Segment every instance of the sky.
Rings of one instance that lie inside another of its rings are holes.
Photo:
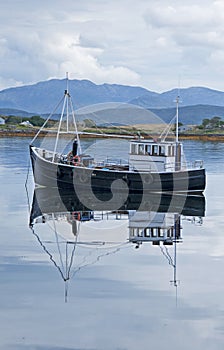
[[[64,78],[68,71],[70,79],[88,79],[98,84],[107,83],[140,86],[156,92],[163,92],[177,87],[204,86],[223,91],[224,87],[224,73],[223,69],[224,55],[224,0],[190,0],[186,1],[156,0],[68,0],[64,1],[54,0],[37,1],[33,0],[9,0],[1,2],[0,21],[0,90],[10,87],[31,84],[53,78]]]

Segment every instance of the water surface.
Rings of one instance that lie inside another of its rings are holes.
[[[224,331],[224,286],[222,279],[224,264],[224,237],[223,233],[224,221],[223,211],[224,193],[223,179],[224,175],[223,157],[224,143],[185,141],[184,148],[187,159],[203,159],[207,170],[206,205],[206,213],[202,225],[197,220],[193,222],[187,218],[182,217],[182,242],[177,244],[177,287],[173,286],[174,271],[172,263],[174,246],[168,248],[169,255],[163,253],[160,247],[145,243],[137,250],[133,244],[127,244],[126,240],[128,229],[126,220],[115,223],[98,223],[97,230],[90,222],[84,227],[87,233],[108,234],[107,238],[116,237],[116,244],[109,248],[99,247],[80,246],[76,253],[71,275],[68,285],[68,300],[65,304],[65,284],[57,268],[41,245],[34,233],[29,227],[29,217],[33,191],[32,173],[28,173],[28,196],[24,185],[26,180],[29,161],[28,148],[29,138],[0,138],[0,183],[1,223],[0,230],[1,244],[0,267],[1,272],[0,325],[0,349],[39,350],[86,349],[114,350],[159,349],[169,348],[176,349],[204,349],[219,350],[223,349]],[[126,143],[112,140],[98,145],[87,139],[84,144],[84,148],[95,147],[95,153],[113,156],[118,149],[120,158],[125,157]],[[54,234],[54,226],[48,223],[43,229],[39,227],[39,232],[60,263],[66,256],[58,254],[57,245],[50,243]]]

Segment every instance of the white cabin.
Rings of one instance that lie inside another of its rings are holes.
[[[129,163],[131,168],[135,169],[139,171],[154,171],[158,172],[171,171],[177,170],[177,161],[179,164],[178,168],[180,168],[182,150],[182,146],[180,143],[176,144],[175,142],[164,142],[166,141],[159,142],[148,140],[142,140],[134,140],[130,142]],[[177,146],[178,148],[178,152],[176,152]],[[176,158],[178,153],[178,158]]]

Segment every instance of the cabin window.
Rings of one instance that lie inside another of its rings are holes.
[[[145,148],[145,153],[149,155],[151,155],[151,145],[146,145]]]
[[[150,231],[152,231],[148,228],[147,228],[143,231],[145,231],[145,237],[150,237],[151,233]]]
[[[151,236],[153,237],[157,237],[157,228],[151,228]]]
[[[164,237],[166,232],[167,231],[163,228],[160,228],[159,231],[159,237]]]
[[[137,145],[135,144],[131,144],[131,154],[137,154]]]
[[[158,145],[153,145],[152,148],[152,155],[158,155]]]
[[[160,146],[159,149],[159,155],[164,156],[165,154],[165,146]]]
[[[161,228],[159,228],[158,231],[158,237],[164,237],[164,230]]]
[[[173,228],[169,228],[167,232],[167,237],[168,237],[172,238],[173,236]]]
[[[139,146],[139,154],[144,154],[144,146],[145,145],[141,144]]]
[[[138,231],[138,237],[143,237],[144,235],[144,231],[142,230],[143,231],[139,230]]]
[[[168,156],[174,156],[174,146],[168,146]]]
[[[130,236],[133,237],[135,236],[134,229],[130,229]]]

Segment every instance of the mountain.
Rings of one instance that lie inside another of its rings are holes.
[[[35,115],[35,113],[29,112],[22,110],[20,110],[12,108],[0,108],[0,115],[5,116],[10,116],[10,115],[22,117],[33,117],[31,116]]]
[[[179,89],[175,89],[153,96],[147,93],[131,100],[130,103],[140,106],[144,108],[168,108],[174,106],[175,100],[178,95],[180,96],[180,106],[197,105],[209,105],[224,106],[224,92],[203,87],[191,87],[189,88]]]
[[[0,108],[10,108],[21,109],[28,112],[41,113],[39,114],[52,112],[63,95],[64,91],[66,88],[66,83],[65,79],[60,80],[58,79],[53,79],[51,80],[37,83],[37,84],[12,88],[7,89],[0,91]],[[115,84],[107,84],[97,85],[87,80],[69,80],[69,91],[73,99],[75,109],[92,104],[110,102],[126,102],[130,100],[150,92],[144,88],[119,85]],[[151,92],[152,96],[157,93]]]
[[[175,100],[178,94],[181,100],[179,112],[180,116],[180,121],[185,124],[200,124],[204,118],[210,118],[214,116],[219,116],[224,118],[224,92],[203,87],[192,87],[179,90],[175,89],[161,93],[157,93],[140,87],[127,86],[115,84],[104,84],[98,85],[88,80],[69,80],[69,90],[76,110],[82,107],[90,108],[91,112],[77,112],[78,118],[83,119],[88,116],[95,120],[94,113],[94,108],[89,105],[102,104],[108,102],[116,102],[121,103],[121,112],[110,110],[110,106],[106,109],[102,106],[102,111],[98,114],[103,117],[101,124],[111,122],[126,124],[137,123],[146,123],[148,119],[148,114],[143,111],[137,113],[130,109],[130,106],[136,106],[151,112],[167,122],[171,120],[175,114]],[[0,114],[5,115],[17,115],[21,116],[40,115],[44,117],[48,116],[55,108],[62,97],[66,86],[66,80],[53,79],[51,80],[39,82],[35,84],[12,88],[7,89],[0,91]],[[128,102],[129,106],[122,105]]]

